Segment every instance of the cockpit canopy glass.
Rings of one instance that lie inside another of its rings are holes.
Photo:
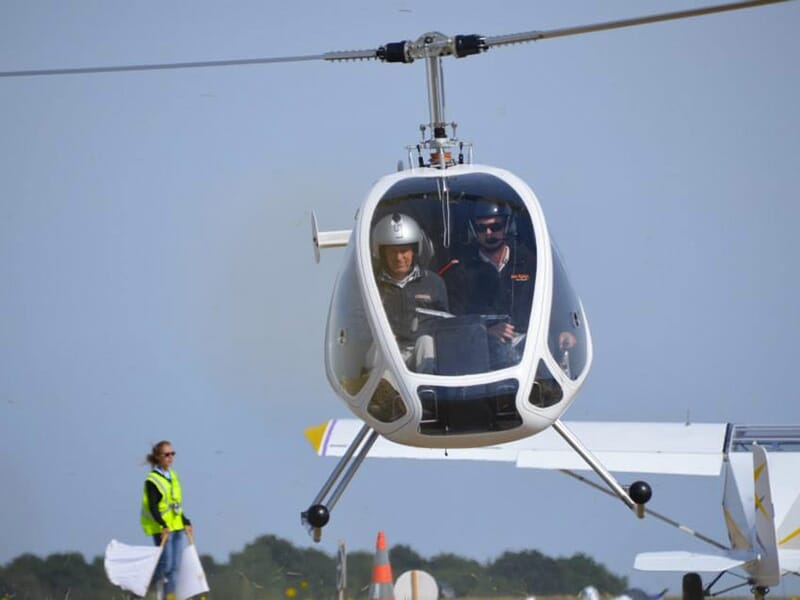
[[[499,178],[488,174],[469,174],[448,177],[445,186],[440,178],[426,177],[404,179],[389,189],[377,206],[371,222],[370,245],[374,275],[386,315],[406,366],[412,371],[440,375],[458,375],[488,372],[516,365],[521,359],[526,341],[536,276],[536,246],[532,221],[523,201],[512,187]]]
[[[340,274],[335,287],[327,327],[326,341],[329,370],[338,390],[349,398],[354,399],[365,385],[373,369],[375,361],[375,349],[358,284],[355,255],[353,248],[349,247],[345,259],[344,268]]]
[[[553,295],[551,311],[548,344],[550,351],[563,372],[572,380],[577,380],[585,370],[587,365],[588,345],[586,324],[582,306],[577,295],[567,277],[565,268],[561,256],[554,245],[552,251],[554,271],[553,282]]]

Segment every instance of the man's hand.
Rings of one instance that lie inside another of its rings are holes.
[[[577,344],[577,340],[575,336],[571,333],[566,331],[559,334],[558,342],[559,348],[562,352],[568,350],[572,348]]]
[[[487,333],[492,336],[505,343],[511,342],[514,338],[515,334],[515,329],[513,324],[501,322],[487,328]]]
[[[161,533],[161,545],[163,545],[166,541],[169,536],[170,532],[169,528],[164,528]]]

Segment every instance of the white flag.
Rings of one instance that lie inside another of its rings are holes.
[[[108,579],[114,584],[139,596],[145,596],[162,551],[162,546],[131,546],[112,539],[106,548],[104,566]]]
[[[193,596],[210,591],[206,578],[195,544],[191,544],[183,549],[180,565],[178,571],[176,585],[176,600],[185,600]]]

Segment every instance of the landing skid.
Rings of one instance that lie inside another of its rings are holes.
[[[308,530],[315,542],[321,541],[322,529],[330,520],[330,514],[374,444],[379,434],[365,423],[361,428],[333,470],[328,479],[307,510],[301,512],[301,522]],[[652,493],[649,484],[643,481],[634,482],[626,490],[604,466],[560,420],[556,420],[551,426],[567,443],[598,475],[609,486],[604,491],[619,498],[642,519],[646,511],[644,505],[650,500]]]
[[[368,425],[364,425],[356,436],[307,510],[301,513],[301,522],[307,529],[315,542],[321,542],[322,529],[329,521],[331,512],[375,442],[379,434]],[[336,487],[328,498],[328,495],[335,484]]]
[[[551,426],[564,440],[608,486],[611,494],[617,497],[636,513],[637,517],[643,518],[646,512],[645,505],[652,497],[652,489],[646,481],[635,481],[626,490],[606,468],[560,420],[555,420]]]

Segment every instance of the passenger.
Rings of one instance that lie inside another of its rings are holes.
[[[502,368],[519,363],[524,345],[520,343],[527,330],[533,298],[536,275],[536,254],[517,240],[513,230],[513,213],[509,204],[483,199],[473,205],[468,225],[470,237],[474,242],[463,259],[451,261],[440,270],[446,282],[452,311],[459,315],[478,314],[498,317],[486,322],[489,338],[489,352],[492,368]],[[572,347],[577,341],[570,332],[563,332],[558,339],[562,350]]]
[[[414,371],[431,373],[435,371],[435,350],[430,328],[438,318],[434,312],[446,313],[449,309],[446,287],[441,277],[422,266],[420,260],[425,242],[424,233],[414,219],[401,213],[393,213],[382,218],[373,228],[371,244],[372,257],[377,267],[376,279],[386,313],[406,364]],[[416,309],[432,311],[427,314]]]

